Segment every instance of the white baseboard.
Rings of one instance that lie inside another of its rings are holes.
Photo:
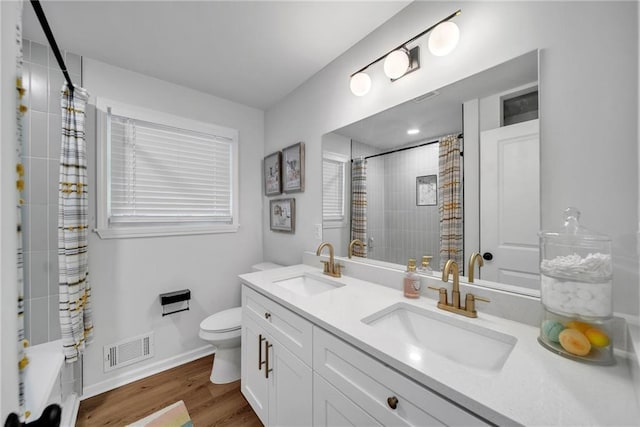
[[[81,400],[86,399],[130,383],[192,361],[209,355],[215,353],[215,348],[211,345],[207,345],[151,364],[150,364],[134,370],[128,371],[98,383],[84,387]]]

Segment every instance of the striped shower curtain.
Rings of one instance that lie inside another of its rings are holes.
[[[461,140],[455,135],[449,135],[442,138],[439,142],[439,190],[440,242],[440,271],[449,259],[454,260],[462,271],[463,263],[463,233],[461,160]]]
[[[359,257],[367,257],[367,195],[366,172],[366,167],[367,161],[363,158],[353,160],[352,169],[352,195],[351,232],[351,239],[359,239],[365,244],[363,249],[356,245],[353,249],[353,255]]]
[[[85,110],[89,95],[84,88],[75,87],[72,94],[65,83],[62,89],[61,99],[62,121],[62,138],[59,183],[58,238],[59,281],[59,311],[63,349],[66,361],[70,363],[76,361],[84,348],[93,338],[93,330],[91,300],[91,289],[88,278],[88,250],[87,246],[88,230],[87,159],[85,133]]]

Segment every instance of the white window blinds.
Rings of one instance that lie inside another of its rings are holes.
[[[323,157],[323,220],[330,221],[342,221],[344,217],[345,177],[345,161],[332,157]]]
[[[108,219],[110,223],[165,223],[204,222],[231,223],[233,219],[233,141],[229,138],[116,115],[108,113],[109,175]]]

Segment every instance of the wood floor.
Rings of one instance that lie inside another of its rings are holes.
[[[220,426],[263,426],[240,392],[240,381],[222,385],[214,385],[209,380],[213,356],[208,356],[197,360],[82,401],[79,410],[76,427],[123,426],[136,421],[179,400],[183,400],[195,427]]]

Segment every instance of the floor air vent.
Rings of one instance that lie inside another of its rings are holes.
[[[104,346],[104,371],[106,372],[144,360],[154,356],[153,331],[146,334],[127,339],[111,345]]]

